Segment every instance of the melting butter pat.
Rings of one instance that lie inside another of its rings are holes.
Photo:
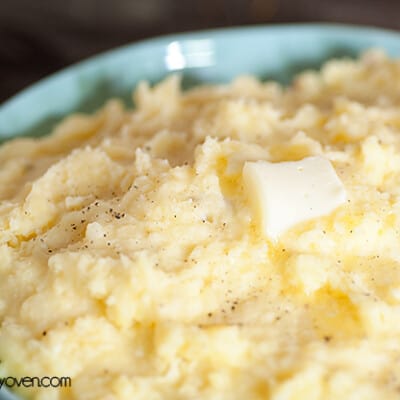
[[[326,215],[330,213],[346,201],[346,194],[345,189],[335,170],[329,160],[321,156],[312,156],[296,161],[273,163],[265,161],[246,162],[243,168],[243,179],[245,191],[250,201],[255,216],[260,225],[262,233],[274,240],[287,230],[296,224],[310,219]]]

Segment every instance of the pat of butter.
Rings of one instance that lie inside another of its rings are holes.
[[[265,161],[246,162],[243,168],[243,179],[245,191],[250,201],[256,218],[260,225],[263,234],[274,239],[296,224],[310,219],[326,215],[330,213],[346,201],[346,193],[344,187],[329,160],[320,156],[312,156],[296,161],[273,163]]]

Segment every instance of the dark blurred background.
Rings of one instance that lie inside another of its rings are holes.
[[[107,49],[156,35],[193,30],[238,25],[287,23],[292,22],[336,22],[371,25],[395,29],[400,29],[400,0],[192,0],[16,0],[0,0],[0,102],[37,80],[70,64]]]

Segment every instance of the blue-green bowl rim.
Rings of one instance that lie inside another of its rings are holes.
[[[27,96],[45,83],[58,79],[62,75],[67,74],[72,70],[78,69],[89,64],[95,63],[118,53],[126,51],[133,46],[139,47],[154,44],[167,44],[174,41],[178,41],[195,37],[214,36],[221,36],[245,32],[249,33],[262,30],[272,30],[276,31],[299,30],[320,29],[325,30],[330,29],[334,35],[334,31],[340,31],[342,34],[345,29],[349,34],[351,31],[359,33],[363,31],[369,35],[373,32],[377,34],[391,35],[396,36],[400,41],[400,32],[392,29],[381,28],[377,26],[373,26],[350,24],[309,22],[311,23],[296,23],[274,24],[269,25],[263,24],[236,26],[225,28],[224,27],[212,29],[189,31],[157,36],[150,38],[131,42],[105,51],[69,65],[47,76],[28,86],[4,101],[0,106],[0,112],[22,97]]]
[[[123,59],[129,56],[130,51],[145,52],[152,48],[156,49],[165,48],[173,42],[181,42],[208,39],[221,43],[226,39],[230,41],[244,37],[258,37],[262,35],[280,35],[287,36],[293,34],[294,39],[297,35],[304,37],[318,36],[319,31],[322,36],[321,40],[329,38],[336,40],[351,49],[354,57],[362,49],[356,44],[363,36],[372,43],[370,47],[379,46],[390,48],[394,45],[400,48],[400,33],[394,30],[359,25],[311,22],[312,23],[265,24],[192,31],[159,36],[126,44],[122,46],[103,52],[68,66],[48,76],[29,86],[13,96],[0,105],[0,144],[15,137],[24,136],[39,136],[50,133],[54,126],[67,115],[76,112],[90,113],[100,108],[107,98],[119,97],[131,104],[127,88],[122,86],[124,93],[113,89],[103,95],[96,96],[94,91],[84,91],[88,96],[85,105],[79,104],[81,100],[77,95],[69,93],[64,109],[59,99],[54,103],[47,103],[42,97],[46,91],[50,92],[62,82],[77,78],[81,74],[88,76],[88,71],[96,71],[97,67],[107,66],[111,60]],[[43,104],[42,110],[37,112],[27,108],[28,116],[19,122],[19,114],[24,107],[28,107],[34,99],[38,99],[36,104]],[[164,65],[163,76],[175,72]],[[186,76],[192,74],[186,67],[180,71]],[[162,79],[154,77],[149,79],[154,82]],[[281,77],[266,77],[280,80]],[[280,83],[289,83],[284,77],[284,81]],[[100,84],[102,82],[94,80],[94,83]],[[144,75],[143,79],[150,78]],[[8,120],[11,124],[8,129]]]

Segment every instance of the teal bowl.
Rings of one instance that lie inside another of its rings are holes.
[[[75,65],[39,82],[10,99],[0,106],[0,141],[23,135],[36,136],[48,134],[56,123],[66,115],[72,112],[91,112],[98,108],[110,97],[119,97],[129,103],[131,91],[140,80],[155,82],[172,73],[181,73],[184,87],[205,83],[227,82],[239,74],[252,74],[264,80],[273,79],[285,84],[289,83],[294,74],[306,69],[317,68],[329,58],[347,56],[354,57],[367,48],[374,47],[384,48],[390,56],[400,56],[400,33],[373,28],[326,24],[293,24],[222,29],[172,35],[143,41],[108,52]],[[0,400],[17,399],[1,389]]]
[[[264,79],[273,79],[283,83],[288,83],[293,75],[304,69],[317,68],[326,60],[332,57],[355,56],[365,49],[371,47],[382,47],[392,56],[400,56],[400,34],[375,28],[325,24],[294,24],[290,25],[260,26],[223,29],[171,35],[148,40],[125,46],[92,58],[68,68],[26,89],[0,106],[0,142],[20,135],[37,136],[49,133],[54,125],[64,116],[74,111],[91,112],[100,107],[108,98],[117,96],[129,102],[131,92],[139,80],[159,81],[168,74],[177,72],[182,74],[184,87],[206,82],[226,82],[240,74],[252,74]]]

